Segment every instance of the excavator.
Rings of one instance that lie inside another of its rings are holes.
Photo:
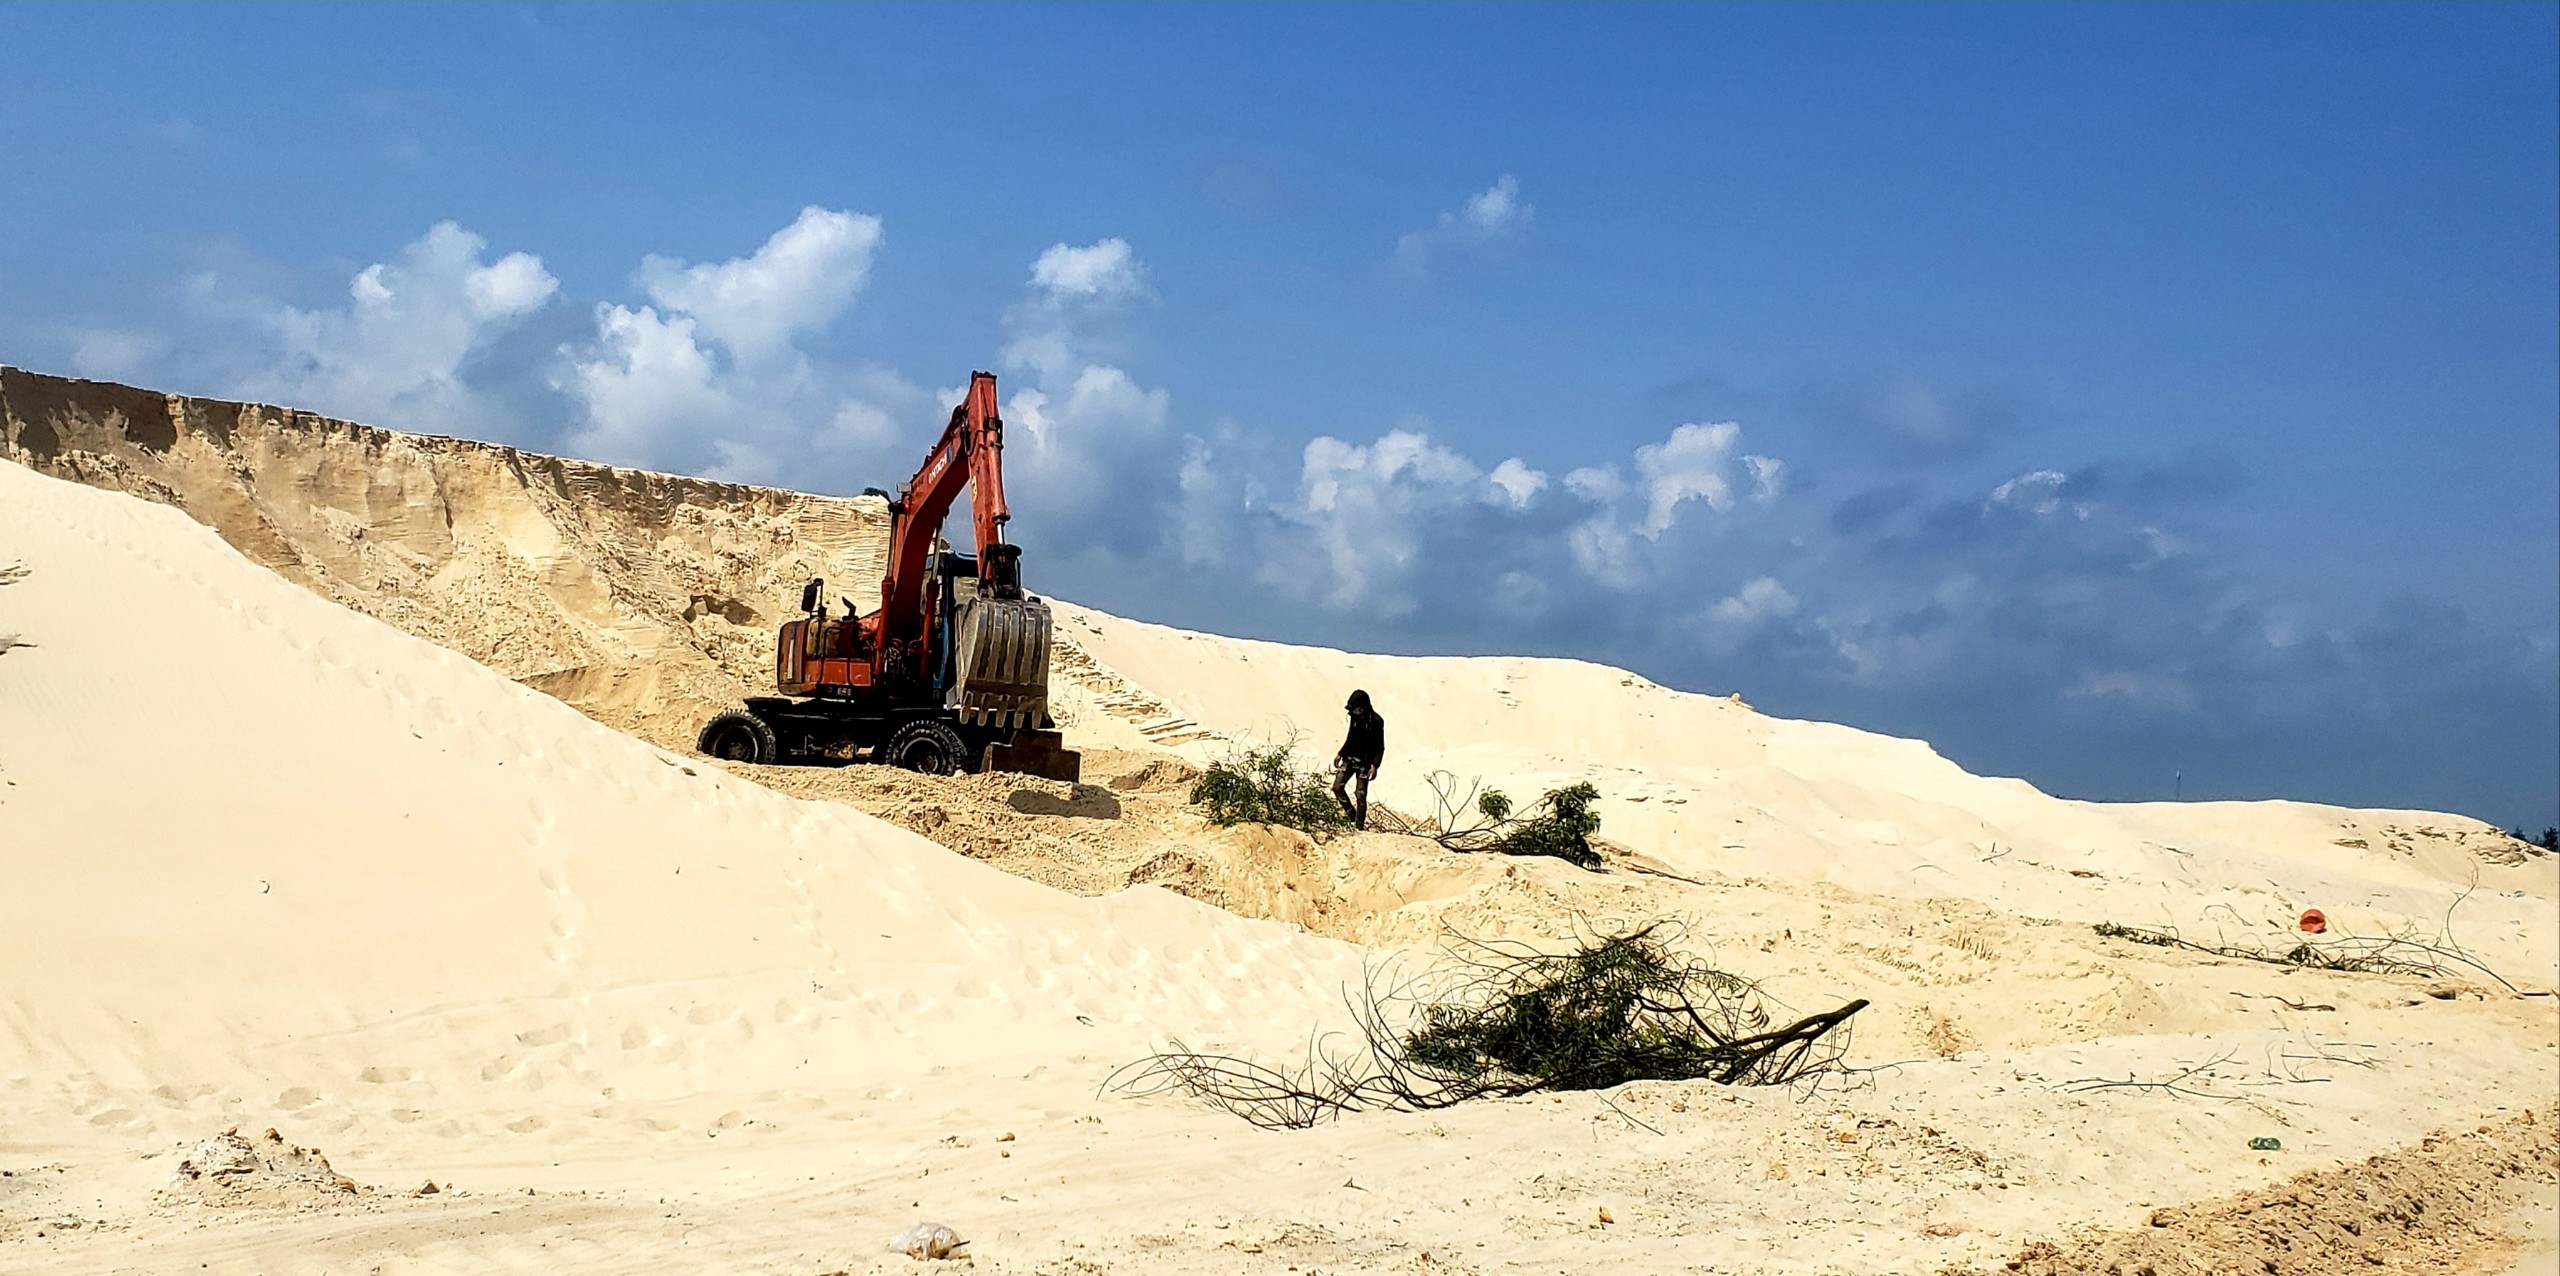
[[[701,731],[696,747],[707,756],[755,764],[870,761],[938,775],[1000,769],[1073,782],[1080,777],[1080,754],[1065,748],[1047,709],[1052,618],[1048,603],[1022,589],[1019,547],[1004,540],[1008,514],[1002,479],[1002,427],[993,373],[974,371],[965,397],[915,475],[889,502],[890,541],[879,609],[859,616],[848,598],[842,617],[830,616],[823,578],[808,580],[800,600],[801,617],[781,625],[775,649],[776,696],[749,697],[744,708],[716,715]],[[940,536],[945,518],[964,488],[972,491],[975,554],[953,553]]]

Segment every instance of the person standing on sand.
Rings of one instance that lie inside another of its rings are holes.
[[[1383,758],[1383,719],[1373,708],[1365,690],[1353,690],[1345,704],[1350,723],[1346,739],[1334,759],[1335,775],[1332,792],[1356,828],[1365,828],[1369,787]],[[1346,793],[1346,783],[1353,786],[1351,793]]]

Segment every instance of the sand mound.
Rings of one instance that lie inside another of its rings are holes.
[[[234,1127],[194,1145],[173,1171],[164,1196],[191,1204],[221,1208],[310,1206],[365,1194],[368,1190],[334,1169],[320,1150],[290,1144],[272,1127],[254,1141]]]
[[[1060,625],[1090,661],[1150,690],[1172,712],[1216,735],[1178,749],[1195,763],[1220,753],[1226,738],[1312,739],[1319,754],[1332,743],[1344,688],[1366,688],[1389,718],[1390,760],[1376,784],[1379,799],[1411,812],[1435,811],[1434,773],[1466,786],[1481,780],[1521,799],[1580,780],[1597,786],[1606,837],[1690,878],[1814,878],[1865,894],[1972,899],[2014,914],[2086,921],[2148,919],[2204,933],[2288,933],[2305,907],[2322,907],[2337,932],[2436,934],[2457,909],[2459,937],[2544,988],[2560,973],[2560,919],[2553,860],[2475,819],[2421,812],[2357,810],[2291,802],[2097,804],[2057,799],[2017,780],[1970,775],[1920,742],[1763,715],[1729,698],[1668,690],[1624,671],[1578,661],[1498,657],[1394,658],[1198,634],[1062,606]]]
[[[460,440],[389,432],[281,408],[175,396],[0,367],[0,455],[53,475],[170,504],[209,526],[249,558],[334,601],[454,650],[652,738],[685,745],[708,714],[769,678],[772,631],[808,576],[826,575],[834,592],[876,599],[886,539],[886,508],[878,498],[827,498],[622,469]]]
[[[2338,1170],[2300,1173],[2281,1185],[2231,1198],[2154,1211],[2140,1229],[2097,1232],[2065,1242],[2039,1242],[2022,1251],[2001,1269],[2029,1276],[2210,1276],[2230,1272],[2264,1273],[2268,1276],[2332,1276],[2337,1272],[2417,1273],[2505,1273],[2516,1243],[2482,1226],[2519,1207],[2528,1209],[2560,1179],[2560,1125],[2529,1112],[2458,1137],[2429,1137],[2414,1149]]]
[[[365,1089],[539,1090],[552,1079],[612,1086],[616,1112],[654,1093],[684,1093],[695,1050],[722,1041],[723,1069],[779,1080],[825,1058],[841,1080],[1012,1052],[1046,1057],[1037,1025],[1113,1021],[1126,1045],[1234,994],[1233,975],[1132,981],[1130,973],[1253,957],[1255,997],[1305,976],[1307,1013],[1321,1015],[1349,952],[1148,891],[1087,903],[978,867],[837,804],[805,805],[609,731],[477,665],[320,600],[241,559],[178,513],[0,467],[0,536],[29,568],[0,598],[36,645],[0,660],[0,771],[10,832],[0,855],[10,885],[0,918],[0,1003],[15,1066],[73,1070],[99,1095],[126,1095],[132,1075],[177,1073],[236,1084],[319,1067],[347,1079],[326,1090],[287,1087],[276,1102],[307,1120]],[[101,1101],[89,1124],[140,1130],[203,1105],[180,1091]],[[1003,1033],[955,1031],[960,1023],[1012,1023]]]
[[[881,499],[824,497],[625,469],[474,442],[378,429],[285,408],[188,397],[0,367],[0,456],[40,472],[182,509],[255,561],[333,601],[453,650],[670,749],[689,749],[703,721],[743,696],[770,692],[773,632],[810,576],[825,576],[831,593],[872,603],[884,568],[888,517]],[[1161,746],[1198,742],[1209,734],[1069,647],[1056,652],[1056,714],[1093,745]],[[905,475],[875,476],[884,488]]]

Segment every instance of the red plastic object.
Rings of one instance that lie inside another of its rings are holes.
[[[2324,933],[2326,928],[2326,920],[2323,913],[2316,908],[2305,911],[2302,915],[2298,926],[2302,932],[2315,935]]]

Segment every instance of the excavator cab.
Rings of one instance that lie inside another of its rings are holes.
[[[823,578],[811,578],[805,587],[801,602],[802,618],[782,625],[776,643],[776,686],[783,694],[792,696],[845,695],[871,684],[871,666],[859,623],[855,618],[831,619],[825,613]]]

